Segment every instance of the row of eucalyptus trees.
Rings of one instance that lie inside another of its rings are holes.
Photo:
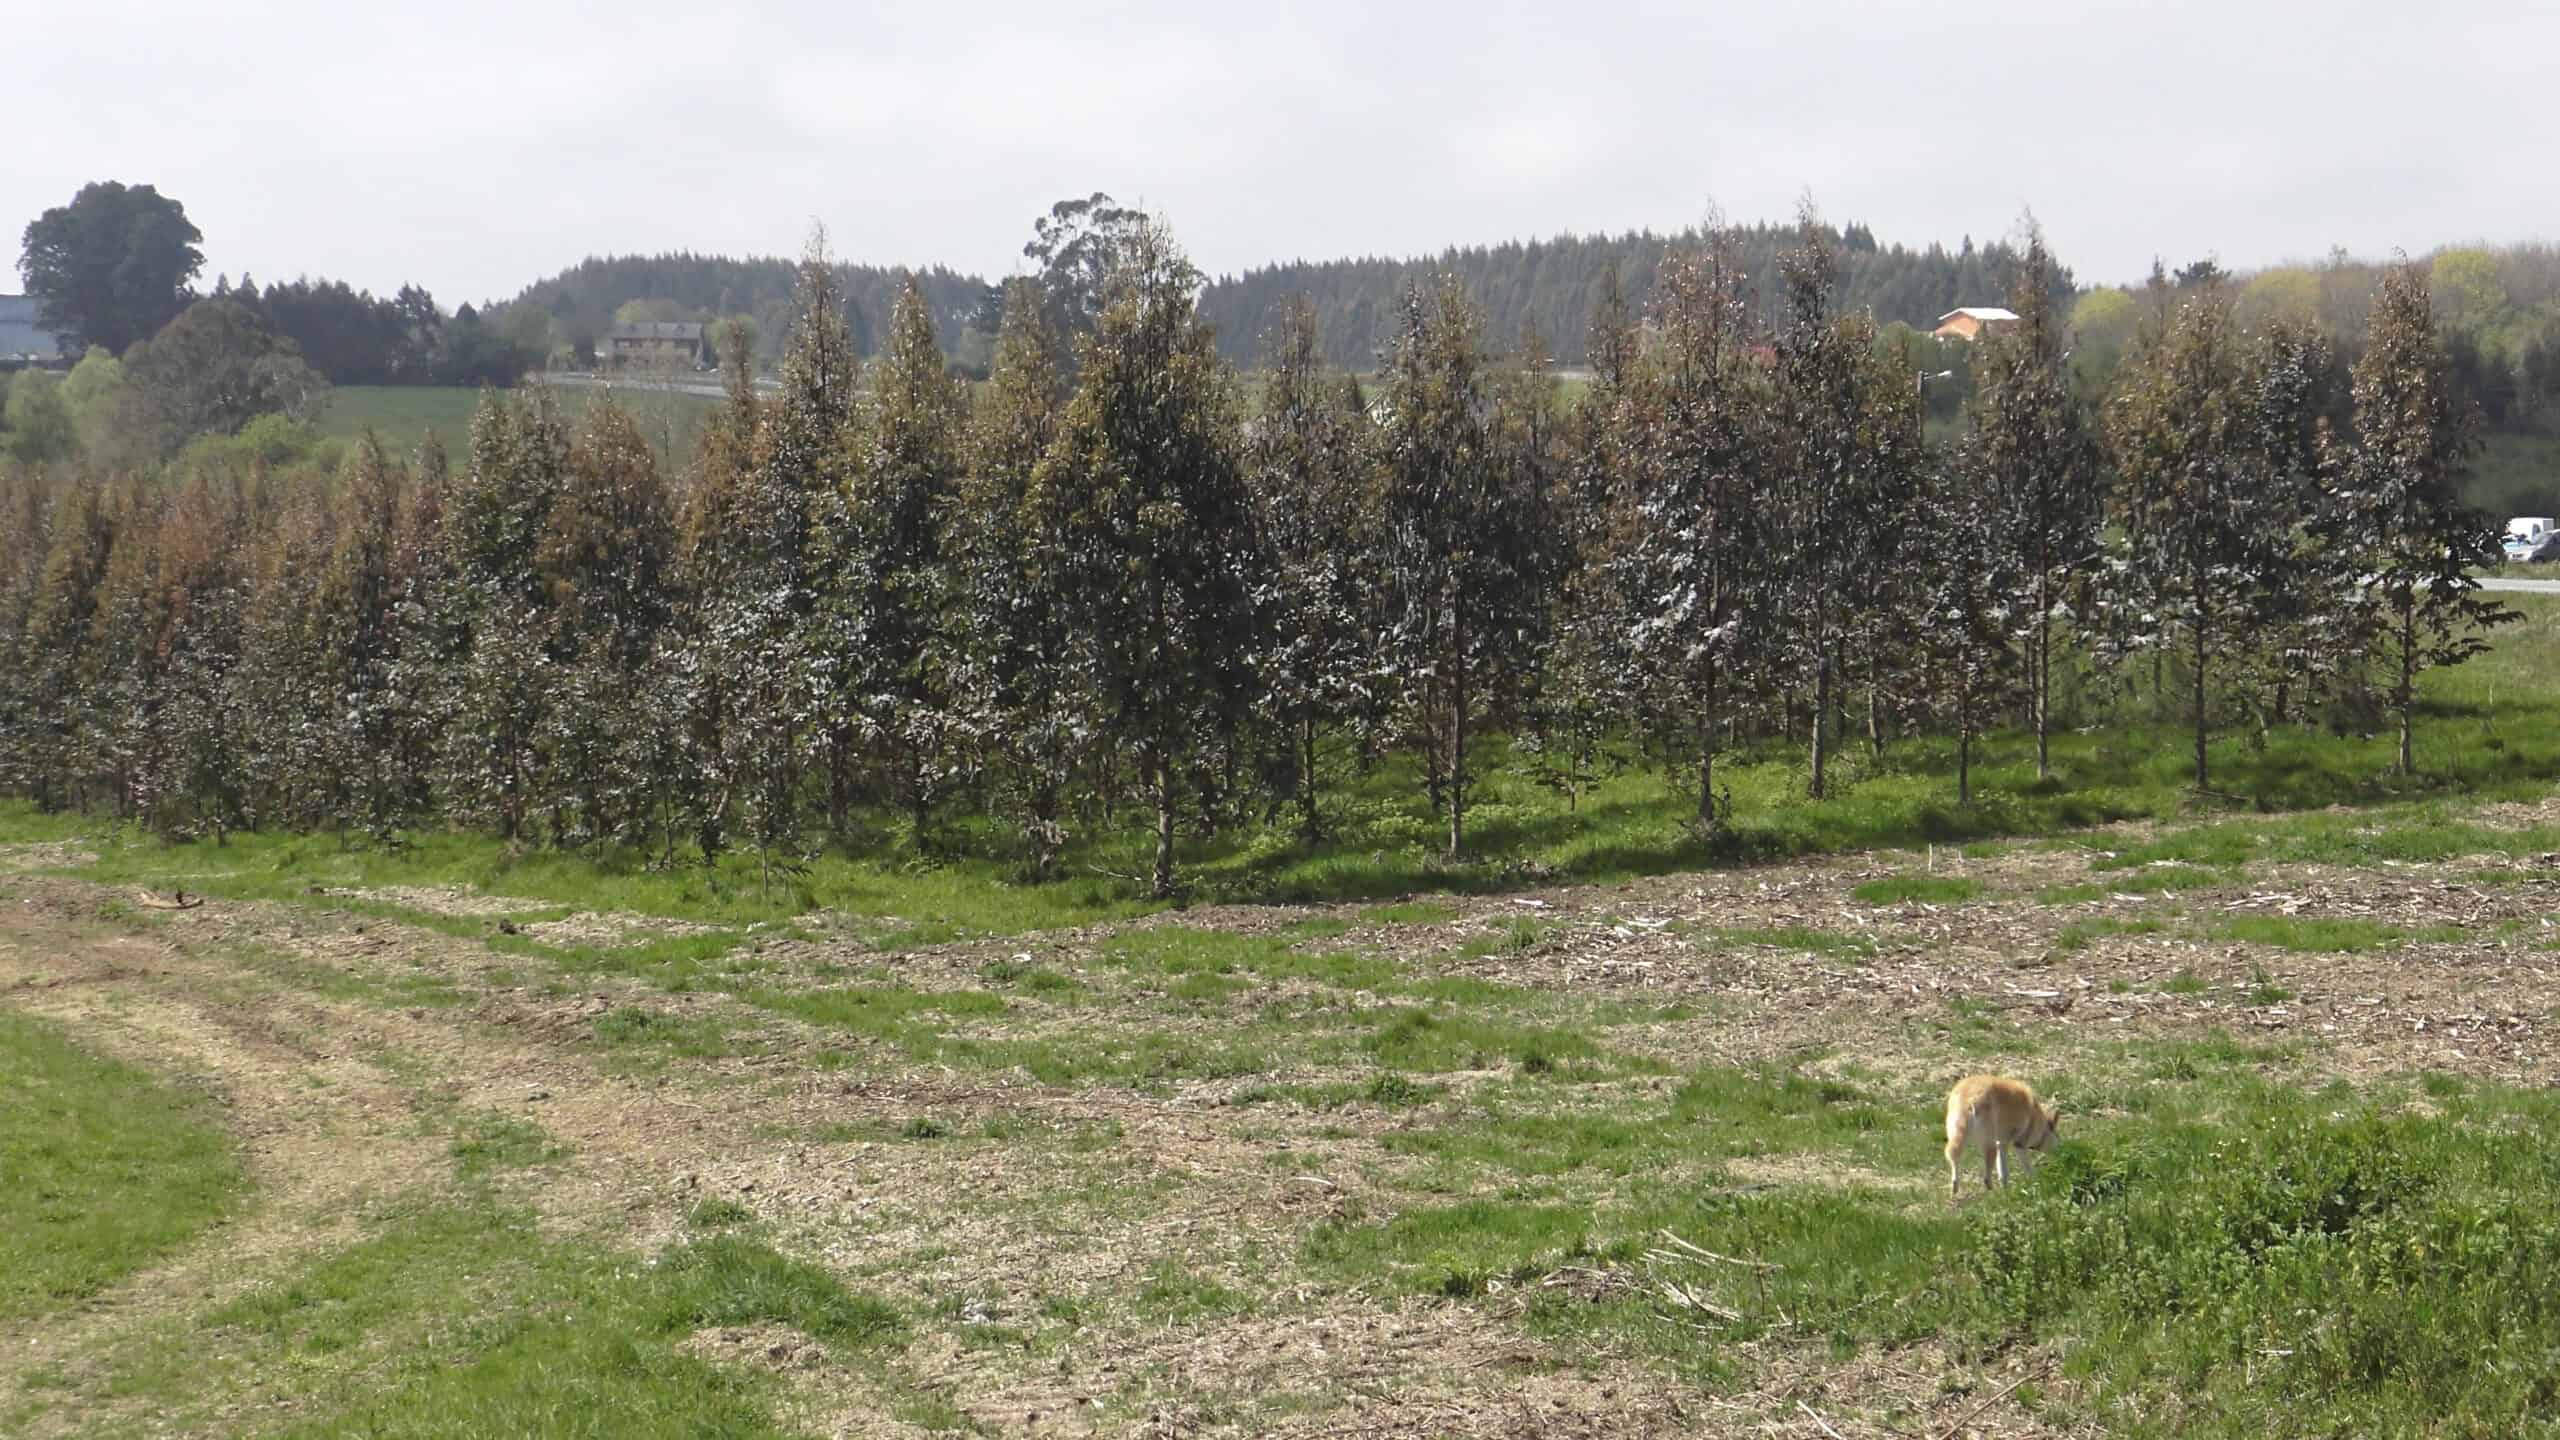
[[[403,458],[367,438],[332,477],[200,465],[177,474],[0,471],[0,785],[50,807],[114,811],[175,834],[290,827],[394,835],[430,822],[482,827],[516,843],[637,849],[670,866],[751,851],[770,867],[820,839],[947,844],[962,816],[1000,814],[1031,873],[1050,875],[1071,840],[1146,818],[1160,894],[1186,827],[1286,824],[1316,842],[1346,773],[1408,754],[1456,857],[1488,753],[1509,756],[1575,796],[1611,763],[1655,763],[1693,794],[1701,826],[1729,819],[1718,759],[1793,739],[1811,798],[1835,789],[1842,736],[1948,735],[1967,802],[1977,737],[2016,724],[2048,768],[2060,677],[2139,675],[2183,687],[2203,787],[2210,731],[2240,711],[2278,720],[2352,694],[2397,717],[2406,767],[2417,676],[2473,653],[2498,618],[2467,580],[2490,534],[2455,498],[2467,437],[2419,271],[2391,271],[2351,374],[2309,329],[2240,330],[2225,297],[2159,298],[2119,389],[2100,403],[2074,389],[2049,256],[2030,234],[2011,300],[2022,319],[1974,360],[1980,392],[1953,444],[1924,441],[1920,389],[1861,314],[1834,314],[1832,244],[1815,223],[1783,261],[1784,315],[1761,325],[1735,247],[1717,234],[1665,264],[1642,316],[1607,287],[1595,310],[1588,391],[1570,405],[1535,334],[1498,348],[1456,280],[1409,289],[1371,381],[1326,371],[1311,305],[1286,308],[1249,382],[1226,367],[1196,306],[1202,278],[1151,220],[1118,238],[1100,312],[1071,335],[1031,279],[1009,286],[991,377],[974,391],[946,367],[923,293],[909,285],[878,359],[860,363],[821,243],[809,256],[776,392],[757,390],[741,336],[722,405],[678,474],[611,402],[571,423],[543,389],[486,395],[458,465],[434,442]]]

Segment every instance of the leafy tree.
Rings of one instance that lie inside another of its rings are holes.
[[[1111,286],[1131,245],[1151,223],[1142,211],[1121,207],[1108,194],[1096,192],[1086,198],[1060,200],[1034,226],[1034,238],[1024,245],[1023,256],[1039,265],[1037,277],[1051,312],[1051,327],[1071,347],[1065,358],[1071,374],[1081,357],[1073,347],[1094,333],[1111,298]]]
[[[494,825],[509,842],[529,838],[528,823],[553,797],[545,792],[541,747],[551,687],[544,676],[551,661],[553,590],[540,562],[550,524],[567,484],[569,436],[551,395],[538,388],[523,398],[487,391],[472,424],[470,464],[444,510],[446,605],[461,628],[450,660],[450,723],[444,728],[446,792],[462,815]]]
[[[2178,642],[2187,661],[2197,789],[2208,788],[2209,690],[2219,666],[2249,642],[2270,574],[2281,566],[2284,532],[2258,501],[2262,437],[2226,292],[2209,288],[2180,306],[2167,329],[2138,351],[2106,415],[2106,431],[2121,481],[2117,513],[2129,547],[2127,576],[2144,617],[2145,642],[2159,649]]]
[[[941,778],[936,773],[949,706],[947,537],[963,468],[965,390],[948,372],[935,340],[932,316],[921,285],[911,285],[893,313],[889,341],[873,371],[869,434],[851,481],[850,503],[842,537],[844,573],[835,599],[847,613],[843,633],[851,649],[844,659],[868,734],[905,762],[897,778],[920,843]]]
[[[2507,314],[2509,300],[2494,256],[2481,249],[2454,249],[2437,254],[2430,265],[2429,290],[2448,327],[2478,337],[2494,331]],[[2369,323],[2379,326],[2384,321],[2378,309]]]
[[[1454,275],[1427,289],[1416,285],[1402,297],[1403,318],[1381,379],[1387,415],[1381,442],[1386,530],[1386,579],[1397,673],[1410,703],[1417,705],[1448,820],[1448,855],[1463,853],[1468,737],[1490,679],[1521,657],[1538,609],[1538,496],[1518,488],[1523,473],[1495,452],[1480,314]]]
[[[1632,611],[1628,640],[1650,702],[1646,708],[1669,753],[1683,758],[1696,777],[1700,825],[1719,823],[1713,762],[1745,694],[1743,671],[1753,653],[1767,558],[1764,548],[1772,483],[1769,401],[1760,381],[1733,247],[1712,239],[1664,262],[1651,317],[1661,339],[1650,381],[1657,398],[1630,422],[1643,432],[1628,447],[1639,452],[1628,496],[1632,524],[1622,583]]]
[[[256,738],[232,708],[229,680],[237,671],[246,576],[242,566],[249,520],[244,496],[235,483],[199,470],[190,475],[171,500],[159,548],[158,592],[167,600],[157,647],[163,657],[160,678],[160,740],[146,785],[152,804],[146,819],[165,835],[212,835],[218,844],[247,820],[246,751]],[[381,763],[396,767],[399,756],[386,756]]]
[[[1143,218],[1130,228],[1107,287],[1109,299],[1083,354],[1082,380],[1033,479],[1034,504],[1059,513],[1076,640],[1099,701],[1105,733],[1132,758],[1156,812],[1156,839],[1151,891],[1159,897],[1173,893],[1178,778],[1218,739],[1232,742],[1252,695],[1254,553],[1249,501],[1238,464],[1235,406],[1211,330],[1196,317],[1199,276],[1159,222]]]
[[[2435,323],[2427,279],[2411,264],[2386,271],[2374,308],[2367,348],[2354,367],[2355,448],[2338,508],[2342,539],[2364,573],[2364,591],[2375,608],[2388,704],[2398,720],[2397,771],[2412,772],[2416,679],[2429,668],[2460,663],[2485,649],[2488,628],[2520,618],[2519,613],[2481,597],[2473,568],[2494,562],[2498,553],[2491,525],[2459,500],[2455,475],[2474,442],[2471,422],[2452,394],[2449,361]]]
[[[2011,572],[2022,588],[2012,601],[2027,630],[2025,663],[2039,780],[2049,775],[2053,651],[2067,587],[2099,554],[2105,495],[2104,476],[2095,437],[2065,367],[2063,328],[2051,300],[2051,262],[2040,231],[2030,222],[2023,257],[2009,299],[2020,320],[2010,331],[1987,338],[1977,365],[1980,390],[1968,417],[1966,490],[1979,490],[1984,503],[1971,518],[1996,531],[1998,545],[2015,545],[2020,563]],[[1955,497],[1972,510],[1973,495]]]
[[[1912,627],[1924,680],[1956,737],[1958,804],[1971,804],[1973,746],[1991,712],[2023,684],[2032,686],[2038,655],[2021,644],[2015,608],[2022,596],[2033,594],[2023,534],[2009,528],[1999,492],[1965,469],[1984,463],[1978,453],[1921,467],[1921,486],[1914,494],[1912,533],[1907,538],[1907,557],[1915,571],[1918,623]],[[2031,644],[2047,637],[2042,625],[2025,629]]]
[[[18,372],[8,385],[5,408],[6,432],[0,434],[0,449],[9,457],[28,464],[47,464],[68,460],[78,453],[78,434],[70,409],[62,394],[62,377],[44,371],[29,368]]]
[[[1034,877],[1048,879],[1065,839],[1065,791],[1096,738],[1089,678],[1079,666],[1071,594],[1071,496],[1033,482],[1054,441],[1067,395],[1058,365],[1059,345],[1038,280],[1023,276],[1007,283],[990,379],[971,430],[970,464],[954,534],[963,634],[955,694],[965,698],[965,721],[996,763],[998,794],[1028,841]]]
[[[385,839],[401,814],[399,783],[381,767],[396,756],[391,732],[390,679],[395,660],[393,565],[403,481],[375,435],[363,435],[338,475],[331,549],[304,619],[300,650],[312,669],[312,722],[327,784],[322,818],[332,826],[358,828]]]
[[[742,522],[726,543],[736,548],[726,591],[709,597],[705,681],[721,704],[720,767],[734,780],[759,861],[760,884],[769,888],[777,852],[788,858],[802,836],[804,762],[813,729],[827,745],[832,794],[841,797],[851,769],[854,723],[844,699],[848,646],[820,629],[821,599],[835,590],[830,560],[841,548],[826,530],[840,523],[850,461],[858,362],[823,230],[814,231],[801,264],[799,298],[776,397],[757,406],[761,424],[746,484],[734,513]]]
[[[1552,524],[1554,575],[1546,652],[1532,724],[1546,757],[1548,783],[1562,785],[1572,809],[1593,777],[1602,748],[1636,696],[1629,674],[1628,621],[1619,564],[1629,529],[1626,509],[1656,416],[1649,405],[1654,393],[1640,367],[1639,331],[1612,269],[1605,273],[1586,346],[1596,372],[1590,387],[1567,421],[1567,462],[1560,467],[1547,505]]]
[[[756,552],[741,542],[761,518],[752,508],[764,408],[752,384],[752,340],[734,328],[723,335],[722,359],[727,401],[701,428],[690,479],[675,519],[673,613],[650,665],[653,684],[662,701],[650,711],[655,724],[642,732],[640,750],[648,759],[648,801],[662,831],[664,863],[672,869],[678,832],[695,842],[707,866],[726,848],[729,813],[738,778],[731,766],[738,666],[721,645],[722,628],[734,629]]]
[[[1489,460],[1506,473],[1494,479],[1494,491],[1514,499],[1524,537],[1517,556],[1525,596],[1517,631],[1501,637],[1498,663],[1484,667],[1478,690],[1488,714],[1506,720],[1514,730],[1529,728],[1528,743],[1541,749],[1563,748],[1567,789],[1577,786],[1598,738],[1590,732],[1597,696],[1570,696],[1558,690],[1549,663],[1554,651],[1555,608],[1578,555],[1559,519],[1582,520],[1566,489],[1574,470],[1564,450],[1568,427],[1550,343],[1531,325],[1511,352],[1493,356],[1487,374]]]
[[[1807,216],[1805,242],[1782,258],[1789,296],[1787,321],[1777,334],[1775,360],[1778,474],[1771,562],[1783,586],[1790,627],[1786,647],[1808,683],[1812,702],[1808,794],[1825,797],[1837,706],[1861,609],[1857,599],[1871,581],[1922,452],[1915,396],[1898,370],[1876,350],[1872,319],[1829,315],[1834,256],[1822,230]]]
[[[2262,728],[2283,721],[2296,695],[2308,699],[2352,672],[2350,624],[2361,579],[2346,566],[2347,548],[2339,544],[2333,512],[2338,452],[2331,421],[2346,393],[2345,375],[2328,341],[2307,321],[2277,319],[2252,338],[2245,397],[2253,409],[2257,500],[2270,535],[2267,566],[2254,615],[2258,635],[2236,657],[2271,699],[2260,712]]]
[[[2207,256],[2180,268],[2174,273],[2173,282],[2178,289],[2211,289],[2223,286],[2230,280],[2230,272],[2223,268],[2215,257]]]
[[[19,655],[25,667],[19,679],[25,713],[19,729],[25,756],[22,772],[28,791],[45,809],[85,805],[87,774],[80,762],[85,702],[81,686],[97,592],[114,541],[113,518],[98,484],[83,477],[59,494],[50,505],[40,568],[27,606]]]
[[[1268,338],[1261,403],[1248,432],[1246,470],[1267,562],[1262,607],[1266,623],[1261,682],[1289,758],[1283,769],[1296,806],[1300,839],[1311,843],[1323,833],[1319,796],[1327,737],[1359,712],[1372,692],[1376,656],[1369,537],[1373,532],[1364,416],[1324,373],[1312,303],[1283,308],[1280,322]]]
[[[598,644],[607,663],[634,670],[651,651],[671,605],[673,504],[653,451],[628,412],[607,396],[589,409],[564,461],[560,483],[536,548],[535,565],[559,622],[555,649],[565,656]]]
[[[2299,267],[2279,267],[2255,273],[2240,290],[2235,309],[2238,320],[2252,329],[2277,321],[2307,326],[2316,323],[2321,301],[2321,279],[2312,271]]]
[[[30,293],[41,300],[40,324],[81,346],[100,345],[115,353],[158,332],[188,306],[190,285],[202,268],[201,233],[187,220],[183,205],[149,187],[104,180],[84,186],[67,205],[49,209],[26,226],[19,268]]]
[[[124,359],[124,376],[165,453],[201,434],[229,435],[262,414],[281,413],[300,420],[314,417],[325,402],[326,382],[304,363],[292,342],[274,334],[250,311],[230,300],[206,300],[189,307],[152,339],[136,345]]]

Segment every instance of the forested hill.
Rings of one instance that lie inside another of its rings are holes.
[[[1320,340],[1329,364],[1362,372],[1373,368],[1394,324],[1395,297],[1406,283],[1446,270],[1459,274],[1487,311],[1488,335],[1505,345],[1516,342],[1525,323],[1534,323],[1560,364],[1580,364],[1593,305],[1606,269],[1615,265],[1631,307],[1641,313],[1662,257],[1672,246],[1695,242],[1694,231],[1670,236],[1643,232],[1450,249],[1437,256],[1398,260],[1382,258],[1277,264],[1214,280],[1201,301],[1226,356],[1242,365],[1252,363],[1283,299],[1304,292],[1317,306]],[[1956,306],[2003,304],[2016,252],[2002,242],[1978,247],[1968,239],[1954,252],[1934,243],[1923,249],[1879,245],[1869,227],[1854,223],[1841,231],[1842,268],[1834,304],[1841,309],[1873,309],[1880,324],[1900,321],[1923,329]],[[1776,258],[1801,232],[1793,223],[1735,227],[1745,265],[1771,315],[1778,301]],[[2072,286],[2068,270],[2056,275],[2056,295],[2067,308]]]
[[[756,320],[760,352],[778,355],[789,327],[797,265],[791,258],[671,254],[593,257],[528,287],[507,306],[536,308],[551,316],[553,338],[573,346],[591,346],[615,324],[617,312],[627,305],[638,307],[629,319],[708,321],[742,315]],[[838,279],[849,301],[849,322],[857,348],[866,355],[878,348],[906,271],[873,265],[838,264]],[[938,266],[918,272],[936,321],[945,354],[960,352],[963,333],[985,296],[986,282]]]
[[[1697,237],[1645,232],[1453,248],[1431,257],[1288,262],[1213,280],[1200,303],[1230,361],[1253,365],[1281,300],[1302,292],[1314,298],[1327,363],[1351,370],[1371,370],[1394,324],[1395,300],[1403,286],[1445,270],[1456,272],[1487,311],[1489,337],[1507,346],[1533,321],[1558,364],[1578,364],[1603,272],[1615,265],[1631,306],[1641,313],[1663,254]],[[594,257],[529,286],[505,307],[548,316],[547,336],[518,313],[505,327],[539,349],[591,347],[618,319],[706,321],[743,314],[756,320],[760,353],[778,356],[789,326],[796,264],[787,258],[672,254]],[[2007,244],[1909,247],[1879,245],[1867,226],[1852,223],[1838,234],[1842,267],[1835,296],[1840,309],[1873,308],[1879,321],[1925,327],[1956,306],[2003,303],[2015,254]],[[984,363],[988,337],[971,331],[988,296],[986,281],[937,266],[920,273],[945,353],[966,363]],[[888,266],[839,264],[854,342],[864,355],[874,352],[905,272]],[[1800,234],[1796,224],[1736,226],[1744,264],[1771,315],[1778,301],[1776,259]],[[2066,269],[2057,276],[2057,293],[2067,305],[2071,280]]]

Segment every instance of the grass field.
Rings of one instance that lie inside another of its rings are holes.
[[[370,427],[393,454],[411,454],[430,431],[437,434],[458,464],[467,446],[470,422],[481,393],[469,387],[389,386],[350,386],[333,388],[319,426],[324,437],[354,439]],[[700,419],[720,402],[715,398],[628,386],[610,392],[634,414],[663,456],[688,457]],[[554,391],[564,412],[574,422],[605,390],[561,386]]]
[[[2560,1347],[2560,1102],[2546,1086],[2559,1006],[2559,607],[2537,607],[2488,660],[2432,682],[2417,784],[2389,780],[2385,740],[2237,736],[2215,755],[2231,800],[2186,795],[2174,733],[2072,735],[2058,783],[2035,784],[2016,736],[1998,738],[1981,809],[1954,808],[1941,746],[1899,743],[1820,808],[1798,800],[1791,755],[1737,760],[1738,827],[1712,850],[1685,837],[1682,798],[1630,771],[1569,808],[1522,767],[1489,782],[1477,862],[1440,864],[1425,810],[1386,772],[1340,799],[1337,843],[1309,851],[1258,833],[1194,840],[1188,905],[1135,901],[1116,841],[1089,844],[1068,883],[1019,886],[991,832],[823,857],[783,885],[425,836],[396,856],[313,836],[164,847],[69,818],[0,811],[0,1316],[0,1433],[39,1435],[2031,1436],[2508,1435],[2547,1432]],[[1949,1203],[1937,1108],[1948,1082],[1978,1068],[2022,1074],[2063,1107],[2061,1151],[2006,1190]]]
[[[2500,522],[2512,515],[2560,515],[2560,438],[2503,434],[2487,436],[2481,455],[2476,456],[2464,486],[2465,500],[2483,509]]]

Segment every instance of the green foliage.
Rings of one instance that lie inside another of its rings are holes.
[[[79,437],[73,414],[62,393],[62,377],[32,368],[20,371],[9,379],[0,416],[5,416],[5,431],[0,431],[0,452],[28,466],[67,461],[79,451]]]
[[[327,381],[302,361],[298,347],[266,327],[254,312],[223,298],[193,303],[148,340],[136,343],[123,357],[124,382],[137,402],[137,420],[149,429],[164,454],[201,435],[233,435],[258,416],[278,414],[307,423],[325,407]]]
[[[1400,319],[1396,298],[1415,284],[1430,285],[1442,274],[1455,275],[1486,312],[1485,329],[1502,337],[1534,332],[1557,339],[1556,364],[1597,364],[1582,343],[1601,304],[1605,275],[1614,274],[1627,304],[1641,311],[1655,300],[1665,257],[1699,247],[1701,231],[1575,236],[1451,248],[1429,256],[1286,262],[1250,270],[1209,286],[1202,307],[1231,359],[1244,364],[1292,297],[1312,296],[1324,340],[1324,360],[1335,367],[1363,371],[1392,345]],[[1853,223],[1828,232],[1841,257],[1841,304],[1844,311],[1872,311],[1880,325],[1898,323],[1925,329],[1956,306],[1988,303],[2004,293],[2018,253],[2008,244],[1971,245],[1954,252],[1940,245],[1879,244],[1869,227]],[[1736,273],[1751,279],[1743,294],[1752,321],[1765,322],[1784,310],[1776,257],[1799,240],[1797,225],[1781,222],[1731,226]],[[2070,281],[2066,271],[2055,276],[2056,298],[2068,298]]]
[[[1082,354],[1082,376],[1050,449],[1032,475],[1033,503],[1058,518],[1070,647],[1103,727],[1134,768],[1157,817],[1150,892],[1160,899],[1173,894],[1178,783],[1216,741],[1234,737],[1251,701],[1254,640],[1250,506],[1240,467],[1232,395],[1208,331],[1195,312],[1198,275],[1160,223],[1137,225],[1117,253],[1107,307]]]
[[[200,231],[187,219],[183,205],[150,186],[103,181],[85,185],[68,204],[48,209],[26,226],[19,266],[29,290],[42,301],[41,324],[82,347],[96,345],[118,353],[161,330],[189,304],[189,285],[203,265]]]
[[[2550,1167],[2514,1134],[2549,1105],[2521,1098],[2452,1103],[2452,1116],[2278,1104],[2239,1131],[2189,1124],[2066,1147],[2021,1193],[1987,1211],[1964,1260],[1985,1322],[2034,1334],[2076,1334],[2072,1368],[2135,1404],[2166,1397],[2185,1433],[2433,1433],[2450,1420],[2461,1433],[2513,1433],[2548,1403],[2537,1359],[2560,1338],[2560,1319],[2546,1299],[2555,1281]]]
[[[652,317],[689,322],[745,319],[756,355],[767,364],[778,358],[801,317],[796,297],[804,276],[789,256],[740,258],[683,253],[589,257],[555,275],[533,282],[493,314],[538,316],[545,330],[575,350],[593,351],[626,305],[640,301]],[[962,348],[984,298],[986,281],[936,266],[919,271],[831,261],[831,289],[840,297],[847,334],[861,356],[876,352],[891,332],[892,312],[911,281],[921,287],[931,309],[938,343],[947,354]]]

